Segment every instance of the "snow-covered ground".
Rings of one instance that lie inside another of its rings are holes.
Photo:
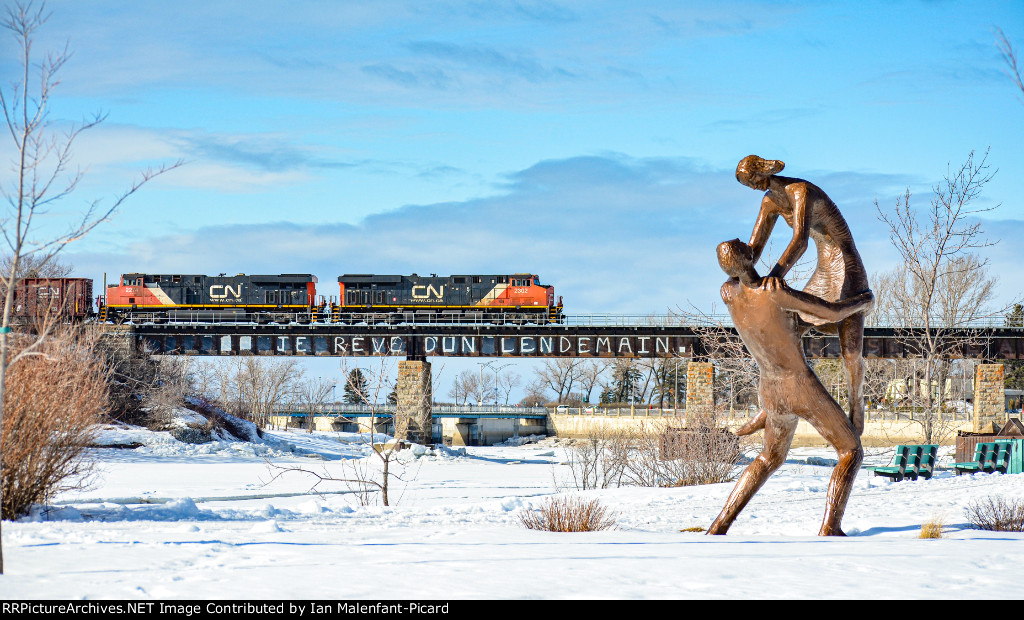
[[[682,529],[708,526],[722,507],[733,483],[683,488],[621,488],[583,492],[572,491],[564,449],[551,440],[515,446],[403,451],[404,481],[394,483],[392,506],[362,505],[342,482],[316,482],[314,475],[285,470],[294,467],[339,478],[376,460],[357,434],[272,432],[259,444],[225,441],[194,445],[180,443],[164,432],[109,428],[102,439],[109,444],[144,443],[137,449],[98,449],[99,473],[90,489],[58,497],[50,509],[2,527],[6,574],[0,577],[1,599],[308,599],[825,598],[1018,598],[1024,555],[1024,535],[969,530],[963,508],[972,500],[990,495],[1024,498],[1024,475],[957,476],[941,470],[930,480],[892,482],[862,470],[843,522],[849,538],[817,538],[834,452],[817,449],[793,449],[787,462],[749,504],[726,537],[712,537]],[[559,493],[599,498],[617,519],[617,530],[591,533],[547,533],[523,528],[517,514]],[[918,539],[921,523],[938,518],[946,525],[942,539]],[[886,464],[891,454],[872,448],[864,464]]]

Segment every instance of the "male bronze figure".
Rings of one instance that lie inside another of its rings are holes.
[[[746,186],[765,192],[749,243],[755,265],[760,256],[780,215],[793,229],[793,237],[767,277],[784,278],[806,250],[809,239],[813,239],[817,249],[817,266],[803,290],[827,301],[839,301],[869,290],[867,274],[846,221],[833,201],[817,186],[802,179],[779,176],[785,165],[782,161],[765,159],[751,154],[739,162],[736,171],[736,179]],[[801,313],[802,319],[824,333],[838,333],[841,352],[848,377],[850,418],[859,436],[864,430],[863,382],[864,378],[863,339],[865,312],[855,312],[837,323],[820,321],[814,317]]]
[[[802,346],[803,325],[797,315],[822,323],[839,323],[856,313],[867,312],[874,299],[869,291],[834,302],[791,288],[779,277],[759,277],[754,267],[754,256],[751,247],[737,239],[720,244],[717,249],[719,264],[730,277],[721,288],[721,294],[741,338],[758,365],[760,374],[759,395],[762,412],[736,434],[748,434],[763,427],[765,431],[763,450],[741,475],[721,513],[708,530],[708,534],[724,534],[753,495],[784,462],[800,418],[807,420],[838,452],[838,461],[829,484],[826,510],[819,535],[842,536],[841,520],[863,457],[859,433],[843,410],[822,385],[807,363]]]

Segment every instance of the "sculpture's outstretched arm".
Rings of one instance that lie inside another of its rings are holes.
[[[751,250],[752,256],[752,261],[755,266],[770,237],[778,217],[778,212],[774,209],[775,205],[768,196],[764,198],[748,244]]]
[[[789,185],[786,190],[793,212],[792,220],[793,236],[789,244],[767,277],[783,278],[790,271],[807,249],[810,233],[810,219],[807,212],[807,189],[802,182]]]
[[[805,314],[829,323],[837,323],[853,314],[869,310],[874,302],[873,294],[869,291],[835,302],[830,302],[805,292],[792,289],[779,278],[765,277],[760,285],[763,290],[772,291],[776,302],[783,308]]]

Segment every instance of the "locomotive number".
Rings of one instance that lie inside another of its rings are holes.
[[[529,294],[529,289],[527,288],[513,288],[513,294],[520,295],[524,295]]]

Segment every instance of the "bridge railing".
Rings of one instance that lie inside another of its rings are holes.
[[[271,320],[266,314],[224,313],[205,311],[198,312],[175,310],[172,316],[139,315],[134,324],[161,324],[206,326],[211,324],[232,325],[378,325],[397,326],[414,324],[418,326],[490,325],[529,325],[537,318],[518,314],[465,317],[442,315],[417,315],[415,321],[385,315],[351,314],[338,315],[301,313],[275,313]],[[662,314],[587,313],[565,314],[561,323],[539,325],[540,328],[577,327],[733,327],[731,317],[726,314],[689,314],[669,312]],[[1004,315],[979,317],[950,326],[944,326],[940,318],[936,317],[931,325],[944,328],[1010,328],[1024,330],[1022,326],[1008,326]],[[919,322],[900,316],[871,316],[866,325],[873,328],[920,328]]]
[[[543,415],[548,413],[550,409],[543,407],[529,407],[509,405],[445,405],[435,404],[430,408],[434,414],[456,414],[460,413],[473,414],[487,413],[533,415]],[[375,405],[338,403],[314,408],[314,415],[343,415],[348,414],[365,416],[370,414],[391,415],[396,411],[397,406],[393,404],[379,404]],[[300,404],[292,405],[275,405],[271,415],[298,414],[305,414],[309,412],[308,406]]]
[[[517,415],[527,416],[550,415],[626,417],[681,418],[686,416],[685,408],[663,408],[652,405],[617,406],[609,407],[594,405],[579,407],[560,406],[552,407],[530,407],[506,405],[450,405],[434,404],[431,411],[437,415],[465,414],[470,417],[490,413],[504,416]],[[392,404],[373,405],[338,403],[316,408],[314,415],[366,417],[370,415],[391,416],[396,412],[396,406]],[[881,409],[869,407],[865,412],[866,421],[901,421],[912,422],[924,419],[922,413],[909,408]],[[938,420],[946,422],[966,422],[972,420],[972,413],[963,408],[938,414]],[[756,409],[737,408],[722,412],[720,418],[724,420],[748,419],[758,414]],[[308,408],[303,405],[276,405],[271,415],[308,415]]]

